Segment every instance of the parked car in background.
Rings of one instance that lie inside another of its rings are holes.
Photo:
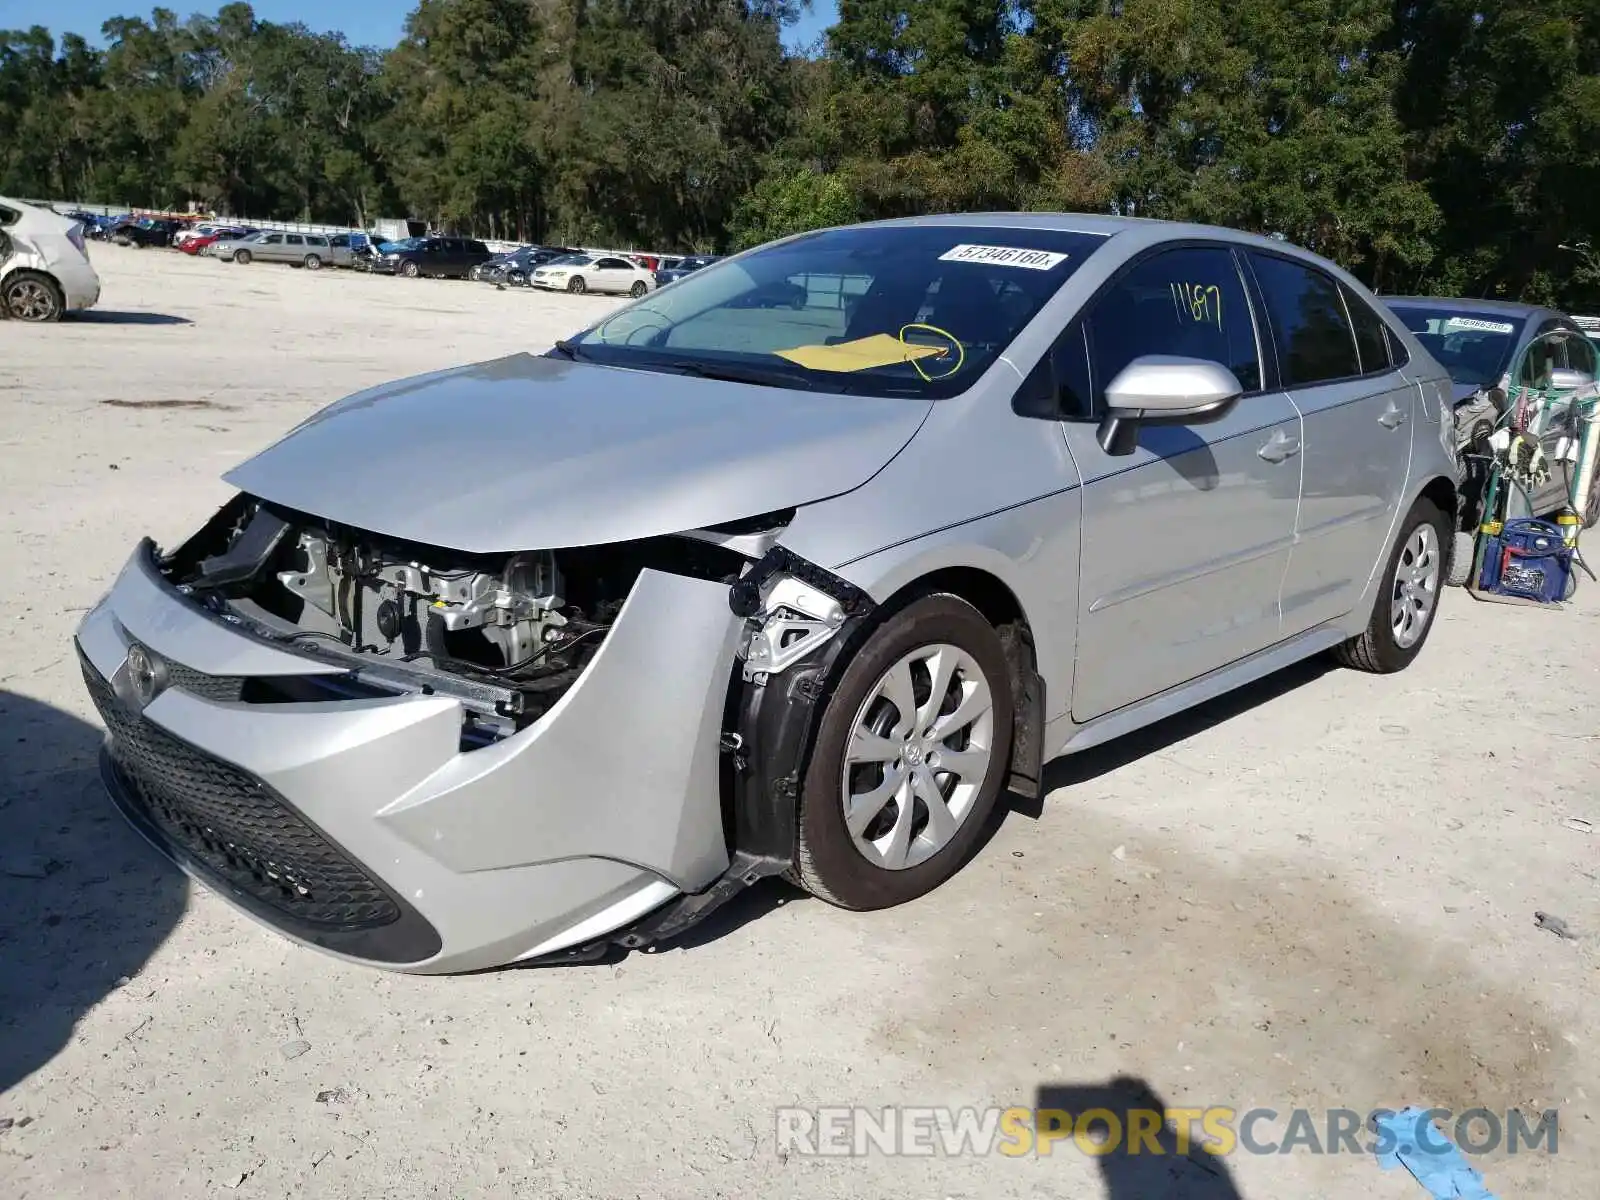
[[[172,219],[140,218],[133,220],[126,220],[110,229],[108,236],[110,240],[119,244],[136,248],[163,247],[171,245],[174,238],[185,227],[183,223]]]
[[[526,286],[533,271],[539,267],[558,259],[579,252],[571,248],[534,245],[522,248],[509,254],[497,257],[479,268],[478,278],[482,281],[500,285],[517,287]]]
[[[208,248],[219,241],[240,240],[252,236],[258,231],[250,227],[242,226],[212,226],[208,232],[183,239],[177,243],[177,248],[187,254],[195,256],[204,255]]]
[[[1377,675],[1405,670],[1422,651],[1438,612],[1456,473],[1439,366],[1353,276],[1286,243],[1215,228],[1058,213],[930,217],[821,231],[759,248],[601,318],[542,357],[519,354],[371,388],[328,407],[225,477],[235,496],[192,536],[162,552],[146,538],[75,635],[83,681],[108,730],[101,776],[117,808],[173,860],[240,910],[319,950],[387,969],[434,973],[589,958],[674,937],[763,876],[782,874],[843,909],[884,909],[932,892],[981,850],[1003,791],[1042,798],[1045,760],[1098,746],[1323,652]],[[731,305],[742,293],[807,280],[803,309]],[[840,305],[845,279],[866,281],[857,304]],[[396,491],[417,478],[430,482],[425,503]]]
[[[33,323],[57,321],[65,312],[87,309],[99,301],[100,280],[90,263],[80,221],[0,196],[0,316]]]
[[[415,278],[424,276],[467,278],[474,267],[482,265],[494,256],[483,242],[475,239],[440,236],[428,236],[383,244],[371,266],[373,272]]]
[[[1488,439],[1507,415],[1512,387],[1537,387],[1556,397],[1540,441],[1553,468],[1547,483],[1530,497],[1515,496],[1513,508],[1525,503],[1531,516],[1547,516],[1569,501],[1568,473],[1556,465],[1558,444],[1575,433],[1572,398],[1600,377],[1600,351],[1574,320],[1562,313],[1535,305],[1459,298],[1383,297],[1384,301],[1412,335],[1449,372],[1459,454],[1482,456],[1489,452]],[[1600,519],[1600,478],[1598,474],[1588,504],[1590,526]],[[1468,513],[1459,524],[1476,526],[1476,514]]]
[[[330,263],[336,267],[349,268],[356,265],[356,260],[371,244],[371,237],[365,233],[353,232],[332,235],[328,237],[328,244],[331,255]]]
[[[211,235],[217,232],[226,232],[243,228],[243,226],[228,222],[200,222],[177,230],[172,239],[172,244],[181,249],[190,241]]]
[[[547,290],[562,290],[577,294],[588,292],[629,294],[640,298],[655,287],[653,272],[621,256],[574,254],[556,258],[535,269],[530,278],[532,286]]]
[[[222,241],[213,244],[210,251],[214,256],[243,265],[256,261],[285,263],[315,270],[332,261],[333,255],[326,235],[297,233],[281,231],[262,231],[242,240]]]
[[[1572,315],[1571,320],[1593,341],[1600,345],[1600,316]]]
[[[712,255],[691,255],[678,260],[675,265],[665,266],[655,272],[655,280],[658,286],[664,286],[696,271],[720,261],[722,256]]]

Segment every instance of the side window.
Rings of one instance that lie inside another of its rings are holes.
[[[1362,372],[1354,336],[1335,281],[1318,271],[1298,263],[1271,255],[1251,254],[1256,274],[1265,298],[1277,346],[1284,387],[1302,387],[1359,376]]]
[[[280,234],[272,234],[263,239],[263,244],[282,244],[284,240],[284,236]]]
[[[615,258],[602,259],[596,266],[600,269],[606,269],[610,270],[621,269],[625,270],[630,268],[630,264]]]
[[[1348,288],[1341,288],[1353,329],[1358,352],[1360,369],[1364,375],[1385,371],[1393,365],[1384,322],[1362,298]]]
[[[1092,377],[1091,412],[1101,411],[1104,390],[1127,365],[1146,355],[1170,355],[1213,361],[1231,369],[1247,392],[1261,390],[1262,377],[1251,309],[1231,251],[1224,247],[1197,247],[1168,250],[1139,263],[1094,302],[1087,319]]]
[[[1600,373],[1597,368],[1597,353],[1594,344],[1585,336],[1572,335],[1567,340],[1568,367],[1582,372],[1592,379]]]
[[[1094,412],[1087,340],[1084,323],[1076,321],[1056,343],[1050,352],[1061,419],[1069,421],[1091,419]]]
[[[299,246],[304,244],[303,238],[299,235],[289,234],[285,236],[285,243],[292,246]]]
[[[328,248],[328,240],[324,237],[320,236],[308,235],[306,238],[307,245],[316,248]]]
[[[1518,383],[1524,387],[1545,388],[1550,384],[1552,372],[1562,365],[1562,349],[1556,338],[1546,335],[1535,340],[1526,351],[1518,377]]]

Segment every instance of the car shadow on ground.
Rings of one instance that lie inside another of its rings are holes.
[[[160,325],[192,325],[193,321],[184,317],[155,312],[140,312],[99,309],[89,309],[64,314],[65,319],[73,323],[90,324],[155,326]]]
[[[1105,1200],[1243,1200],[1222,1158],[1200,1147],[1198,1121],[1180,1137],[1180,1131],[1166,1116],[1168,1105],[1144,1080],[1120,1075],[1102,1083],[1040,1085],[1034,1104],[1041,1114],[1040,1122],[1065,1133],[1070,1128],[1084,1139],[1083,1150],[1093,1158],[1103,1179]],[[1129,1139],[1129,1128],[1148,1130],[1148,1137]],[[1077,1123],[1086,1114],[1091,1115],[1086,1128],[1080,1131]]]
[[[1159,752],[1264,705],[1269,704],[1339,668],[1329,659],[1318,656],[1273,673],[1265,678],[1099,746],[1051,760],[1045,765],[1042,794],[1091,782],[1147,756]],[[1012,795],[1011,811],[1036,818],[1042,814],[1042,802]]]
[[[69,1044],[80,1019],[116,988],[135,976],[172,931],[185,909],[188,891],[186,879],[139,838],[115,811],[100,784],[97,762],[101,731],[75,716],[0,688],[0,1096],[46,1064]],[[0,1112],[14,1119],[26,1114]]]

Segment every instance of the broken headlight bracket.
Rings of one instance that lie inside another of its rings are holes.
[[[774,547],[731,588],[729,607],[750,624],[741,670],[730,684],[729,731],[723,735],[722,750],[731,757],[730,865],[718,879],[698,893],[685,894],[631,925],[600,940],[536,959],[522,965],[595,962],[616,947],[644,950],[680,935],[720,906],[763,879],[787,872],[794,864],[798,794],[830,678],[844,651],[852,645],[875,604],[863,590],[780,547]],[[749,650],[760,647],[766,657],[751,657]]]

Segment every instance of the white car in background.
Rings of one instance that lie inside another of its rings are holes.
[[[0,196],[0,316],[39,324],[58,320],[64,312],[87,309],[99,301],[100,281],[90,262],[81,223],[55,213]]]
[[[653,273],[621,256],[611,255],[575,254],[552,260],[534,270],[529,280],[532,287],[548,290],[562,290],[577,294],[588,292],[616,293],[642,297],[656,286]]]

